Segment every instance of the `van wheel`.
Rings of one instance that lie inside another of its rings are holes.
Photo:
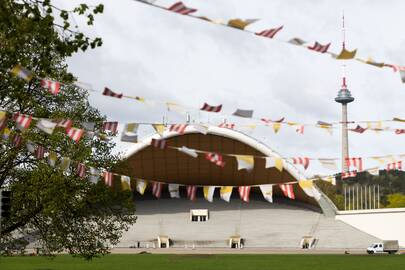
[[[374,254],[374,251],[369,251],[367,252],[371,255]]]

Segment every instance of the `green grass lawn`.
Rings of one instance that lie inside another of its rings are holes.
[[[405,256],[399,255],[384,255],[378,256],[356,255],[249,255],[245,254],[237,255],[172,255],[144,254],[122,255],[114,254],[88,261],[66,255],[62,255],[52,259],[44,257],[0,257],[0,269],[3,270],[66,270],[118,270],[137,269],[142,270],[165,269],[169,270],[172,269],[184,270],[195,269],[207,270],[214,269],[228,270],[249,269],[258,269],[262,270],[271,269],[309,269],[314,270],[318,269],[327,270],[337,269],[341,270],[358,269],[376,270],[391,269],[405,269]]]

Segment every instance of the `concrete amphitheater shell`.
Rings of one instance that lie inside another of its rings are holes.
[[[184,187],[181,191],[181,199],[171,199],[166,188],[160,199],[155,199],[148,189],[143,196],[134,192],[138,221],[123,236],[118,247],[156,247],[161,237],[170,239],[170,246],[179,248],[200,247],[229,247],[230,237],[241,237],[244,248],[300,248],[304,237],[310,237],[314,240],[312,248],[325,249],[339,249],[355,248],[362,249],[378,239],[343,222],[335,219],[336,209],[324,194],[318,202],[307,195],[298,185],[294,185],[296,200],[286,199],[275,184],[273,204],[264,200],[259,190],[253,190],[249,203],[241,202],[235,188],[230,203],[221,200],[217,189],[212,204],[204,199],[200,187],[196,201],[189,201],[186,197]],[[157,134],[146,138],[127,151],[122,167],[125,173],[135,178],[147,179],[167,183],[175,183],[183,185],[236,186],[285,183],[306,178],[293,164],[286,161],[282,173],[275,168],[265,169],[265,159],[255,158],[254,168],[250,173],[245,170],[238,171],[235,157],[225,157],[226,167],[221,168],[209,162],[201,155],[197,158],[193,158],[175,149],[158,149],[150,146],[150,140],[162,138]],[[223,153],[280,158],[279,154],[266,145],[242,133],[229,129],[210,126],[206,135],[202,134],[190,125],[184,134],[166,132],[163,137],[169,146],[180,147],[184,146],[200,150]],[[209,211],[209,219],[204,222],[191,222],[190,211],[202,209]]]

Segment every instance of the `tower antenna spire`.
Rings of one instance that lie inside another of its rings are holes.
[[[346,37],[345,32],[345,22],[344,9],[342,12],[342,51],[345,50],[346,41],[345,38]],[[343,72],[342,83],[342,89],[347,89],[346,78],[346,65],[344,61],[343,60],[342,68]]]

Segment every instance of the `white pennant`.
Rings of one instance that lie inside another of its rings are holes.
[[[262,192],[264,199],[271,203],[273,203],[273,185],[269,184],[264,184],[266,185],[260,185],[260,189]]]
[[[171,199],[172,198],[180,198],[179,188],[179,184],[169,184],[168,187]]]
[[[198,153],[193,149],[187,148],[186,146],[183,146],[177,150],[188,155],[194,158],[197,158],[198,157]]]

